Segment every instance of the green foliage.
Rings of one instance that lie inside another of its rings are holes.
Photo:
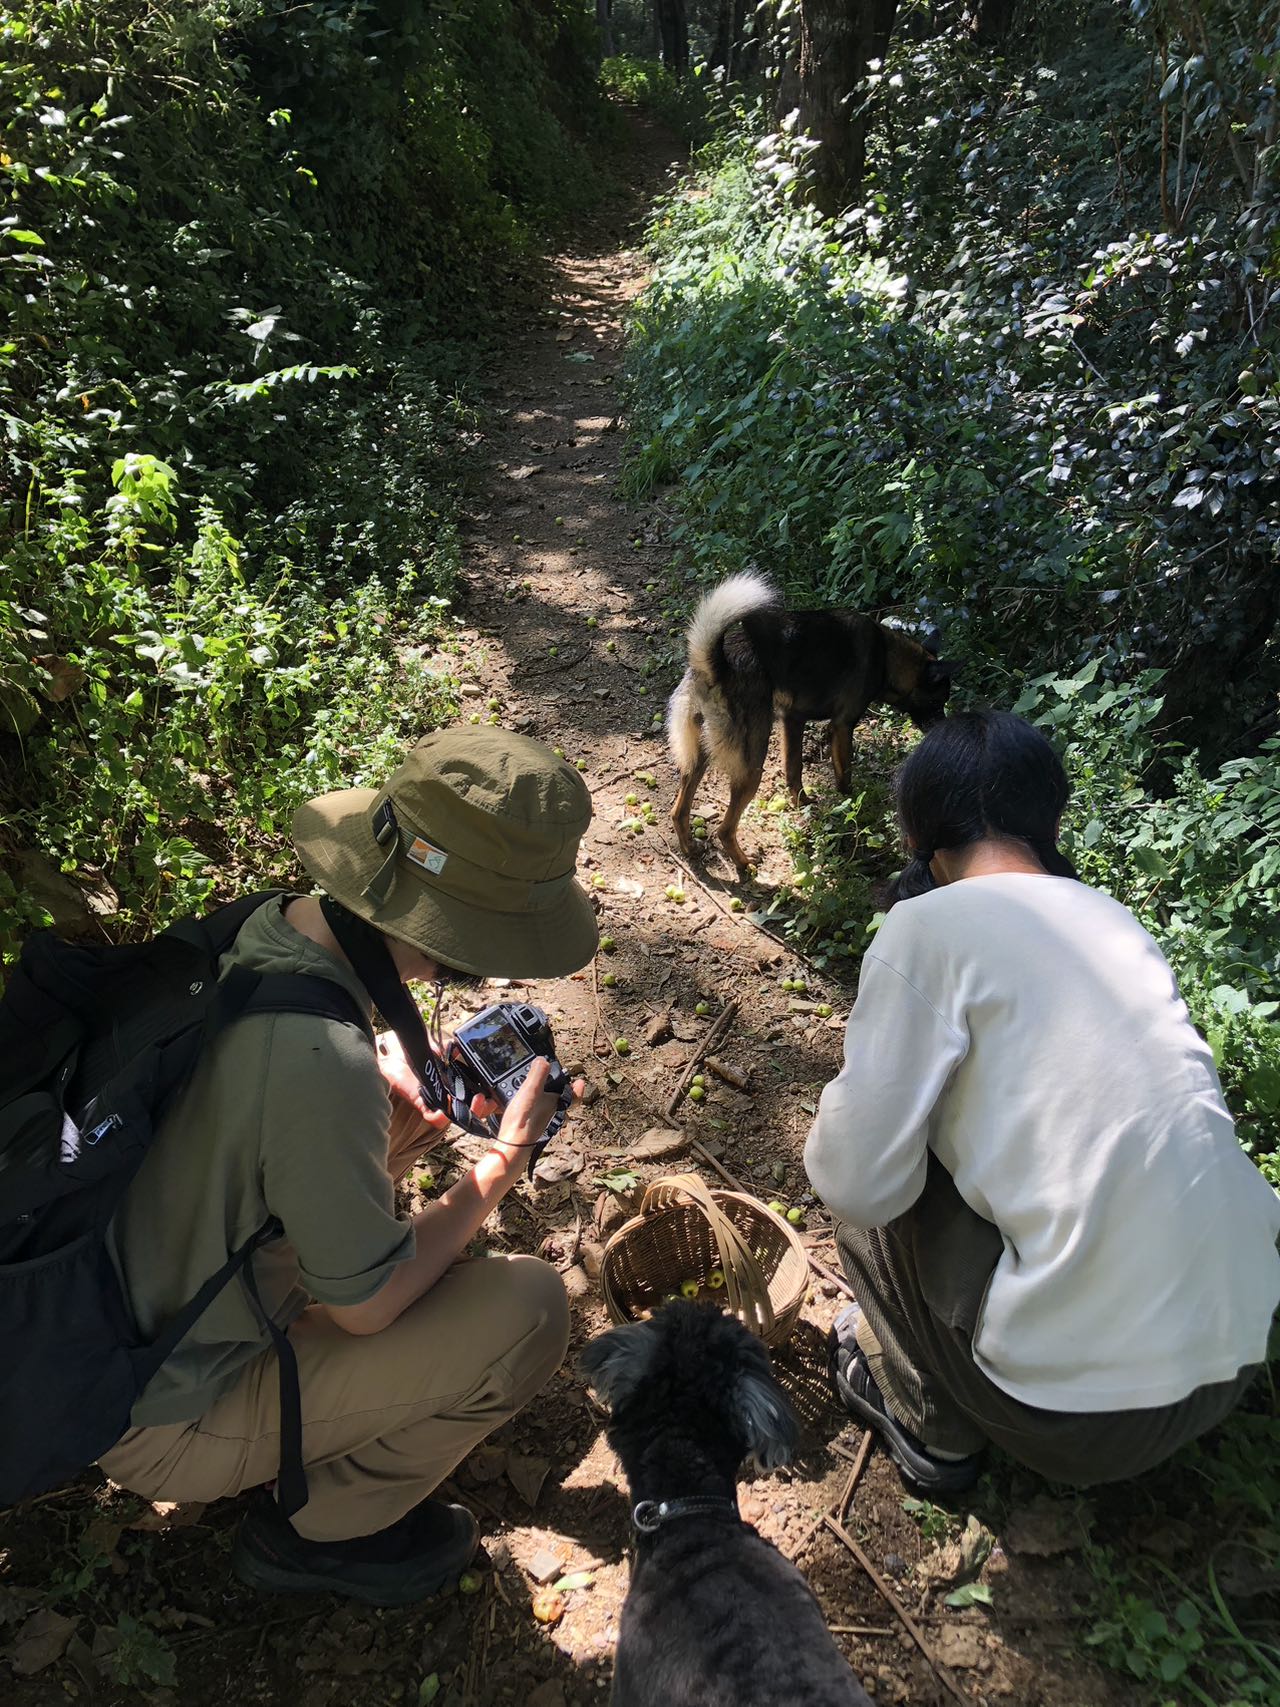
[[[280,854],[293,806],[310,791],[373,775],[453,709],[451,682],[424,667],[455,572],[454,487],[476,425],[463,393],[502,281],[538,217],[591,190],[595,176],[579,138],[598,124],[589,20],[575,0],[465,0],[441,14],[421,0],[215,0],[152,6],[133,0],[38,0],[0,11],[0,302],[8,327],[0,364],[0,948],[45,916],[21,860],[32,854],[89,880],[120,931],[162,920],[236,884],[284,874]]]
[[[620,55],[603,61],[600,73],[601,86],[613,99],[641,108],[687,143],[705,142],[711,133],[710,84],[705,68],[699,65],[688,77],[678,78],[658,60]]]
[[[1275,151],[1263,143],[1280,13],[1266,5],[1241,46],[1216,8],[1205,14],[1211,42],[1235,44],[1211,63],[1187,50],[1159,102],[1153,93],[1172,73],[1182,13],[1100,8],[1067,41],[1031,31],[1025,54],[985,62],[918,13],[868,92],[880,113],[867,205],[832,223],[803,204],[808,141],[739,121],[704,154],[698,174],[659,207],[651,232],[655,269],[634,321],[628,368],[633,431],[627,480],[636,494],[663,486],[690,580],[703,583],[739,569],[765,570],[796,605],[850,605],[898,620],[940,622],[968,699],[1014,705],[1055,729],[1078,789],[1069,840],[1085,876],[1132,905],[1162,943],[1218,1059],[1243,1141],[1273,1179],[1280,1177],[1280,966],[1273,920],[1280,895],[1280,749],[1265,738],[1280,681],[1277,483],[1280,449]],[[858,948],[886,812],[875,791],[797,828],[795,897],[773,907],[827,956]],[[1187,89],[1182,185],[1165,133],[1168,103]],[[1165,56],[1170,70],[1151,87],[1143,79]]]
[[[171,1689],[177,1684],[176,1657],[173,1650],[163,1636],[147,1622],[136,1619],[127,1613],[121,1613],[111,1634],[115,1643],[108,1649],[108,1662],[117,1684],[127,1688],[147,1689],[156,1687]]]

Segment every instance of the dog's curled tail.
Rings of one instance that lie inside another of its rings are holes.
[[[734,623],[780,604],[778,592],[761,575],[745,572],[731,577],[707,594],[698,605],[690,622],[687,639],[689,669],[707,685],[714,685],[718,678],[718,654],[723,637]]]

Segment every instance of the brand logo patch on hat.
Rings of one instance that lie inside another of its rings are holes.
[[[420,837],[415,837],[405,850],[408,859],[435,874],[440,873],[446,865],[448,857],[447,853],[433,846]]]

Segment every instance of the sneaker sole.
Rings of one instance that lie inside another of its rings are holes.
[[[429,1577],[409,1578],[394,1587],[381,1588],[348,1581],[339,1581],[329,1574],[291,1569],[262,1558],[250,1550],[238,1536],[231,1557],[231,1571],[241,1583],[259,1592],[278,1593],[326,1593],[381,1608],[393,1608],[408,1605],[453,1589],[479,1548],[478,1532],[471,1552],[465,1560]]]

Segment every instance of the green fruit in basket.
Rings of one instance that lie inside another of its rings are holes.
[[[804,1209],[797,1204],[786,1211],[786,1220],[794,1225],[799,1225],[803,1223],[804,1219]]]
[[[708,1274],[707,1281],[707,1285],[713,1289],[717,1290],[723,1288],[725,1284],[725,1276],[722,1270],[718,1269],[714,1269]]]
[[[771,1212],[778,1215],[784,1216],[788,1213],[785,1205],[775,1200],[769,1203],[768,1207]]]
[[[701,1289],[700,1284],[696,1279],[689,1278],[682,1282],[680,1288],[680,1293],[683,1298],[689,1300],[696,1299]]]

